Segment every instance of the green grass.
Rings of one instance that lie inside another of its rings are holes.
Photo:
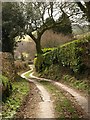
[[[6,87],[8,83],[9,79],[8,81],[8,78],[2,75],[0,75],[0,83],[1,83]]]
[[[57,65],[53,65],[49,67],[49,70],[48,68],[46,72],[46,70],[40,74],[39,72],[38,76],[41,77],[46,78],[56,81],[63,83],[75,89],[80,91],[85,94],[90,94],[90,91],[89,78],[85,77],[82,76],[85,76],[86,75],[81,76],[83,75],[80,75],[78,76],[82,78],[77,79],[75,76],[76,75],[71,75],[70,72],[68,72],[65,68],[64,70],[61,66],[61,68]]]
[[[68,75],[63,75],[63,76],[62,80],[63,78],[62,82],[67,84],[72,87],[74,87],[74,88],[79,90],[85,93],[89,93],[90,95],[90,89],[89,85],[88,80],[78,80],[74,77],[71,77],[73,76],[66,74]]]
[[[29,71],[29,72],[25,74],[26,79],[27,78],[30,78],[30,76],[29,76],[32,71]]]
[[[65,95],[61,92],[63,91],[61,91],[55,86],[49,82],[45,81],[40,81],[40,83],[44,85],[50,92],[52,95],[52,96],[55,100],[54,104],[55,104],[56,117],[58,118],[62,118],[65,119],[66,117],[69,118],[79,118],[80,116],[78,111],[77,113],[77,110],[74,105],[75,104],[71,103],[71,101],[65,97]]]
[[[12,93],[7,99],[4,104],[4,101],[2,104],[2,115],[3,119],[6,118],[13,118],[13,117],[17,110],[19,108],[23,101],[26,95],[28,95],[29,90],[30,90],[29,86],[29,82],[28,82],[24,79],[18,76],[19,77],[17,77],[15,82],[13,82],[12,87],[13,88]]]

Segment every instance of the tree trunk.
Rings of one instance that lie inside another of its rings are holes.
[[[41,44],[40,39],[37,39],[36,44],[36,48],[37,54],[42,54],[43,52],[41,49]]]

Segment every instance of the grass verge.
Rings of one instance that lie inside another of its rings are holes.
[[[46,70],[40,74],[39,72],[38,76],[41,77],[46,78],[56,81],[61,82],[68,85],[69,86],[74,88],[75,89],[80,91],[81,92],[87,94],[85,95],[90,94],[90,87],[89,83],[90,75],[86,76],[88,75],[85,74],[78,77],[82,77],[78,79],[77,77],[74,76],[76,75],[70,74],[70,71],[66,69],[61,68],[57,65],[53,65],[47,70]]]
[[[29,76],[32,71],[28,71],[24,76],[27,78],[30,78],[30,76]]]
[[[27,96],[30,89],[29,84],[29,82],[28,82],[24,79],[19,76],[15,79],[17,80],[13,82],[12,85],[12,94],[8,97],[6,101],[2,103],[2,119],[9,118],[13,118],[14,115],[22,103],[25,97],[26,96]]]
[[[87,80],[83,79],[85,80],[80,79],[82,80],[78,80],[73,76],[66,74],[68,75],[63,75],[62,79],[64,79],[60,82],[62,82],[80,91],[86,94],[90,94],[90,91],[89,80],[85,79]]]
[[[54,100],[55,107],[56,117],[61,119],[62,117],[63,119],[70,118],[74,118],[75,119],[82,118],[83,114],[82,116],[82,113],[78,110],[77,109],[74,104],[75,103],[73,103],[66,97],[65,96],[62,92],[63,91],[59,91],[61,90],[59,89],[55,86],[49,82],[45,81],[40,81],[40,83],[44,85],[49,91],[52,95],[52,97],[53,97],[55,101]]]

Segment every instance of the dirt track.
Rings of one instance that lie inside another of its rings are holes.
[[[37,81],[25,78],[30,82],[31,90],[24,103],[19,110],[16,116],[18,118],[55,118],[54,114],[53,103],[51,99],[51,97],[49,93],[44,87],[44,86],[37,82]],[[25,73],[21,75],[24,79],[25,77]]]
[[[88,108],[89,104],[88,97],[83,96],[78,92],[74,90],[74,89],[67,86],[59,82],[51,81],[53,80],[43,78],[39,78],[33,75],[33,72],[30,74],[31,79],[32,78],[34,78],[38,80],[43,80],[51,82],[55,85],[59,87],[61,88],[59,89],[62,89],[67,92],[72,96],[73,96],[76,101],[86,113],[88,117],[89,116],[90,117],[89,111],[90,112]],[[30,65],[31,70],[33,71],[33,66],[34,65]]]
[[[53,108],[54,108],[53,103],[52,99],[51,101],[51,96],[49,92],[45,89],[43,85],[42,85],[37,81],[43,80],[48,81],[53,83],[53,85],[55,85],[59,87],[59,88],[65,90],[63,91],[67,91],[70,95],[72,95],[75,100],[76,100],[77,104],[79,104],[86,113],[88,114],[88,99],[78,93],[73,89],[69,88],[65,85],[58,82],[52,82],[52,80],[47,79],[43,78],[39,78],[33,75],[33,73],[30,74],[30,77],[31,79],[25,77],[24,75],[29,72],[31,71],[29,71],[24,73],[21,76],[26,79],[30,82],[31,90],[24,103],[18,111],[16,117],[19,118],[48,118],[46,117],[51,118],[55,118],[55,112]],[[30,67],[33,69],[33,66]]]

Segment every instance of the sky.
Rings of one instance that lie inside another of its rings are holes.
[[[2,2],[25,2],[23,1],[30,2],[46,2],[44,1],[49,2],[53,2],[54,0],[0,0]],[[57,2],[75,2],[75,0],[55,0]],[[79,0],[83,2],[83,1],[87,2],[90,1],[90,0]]]

